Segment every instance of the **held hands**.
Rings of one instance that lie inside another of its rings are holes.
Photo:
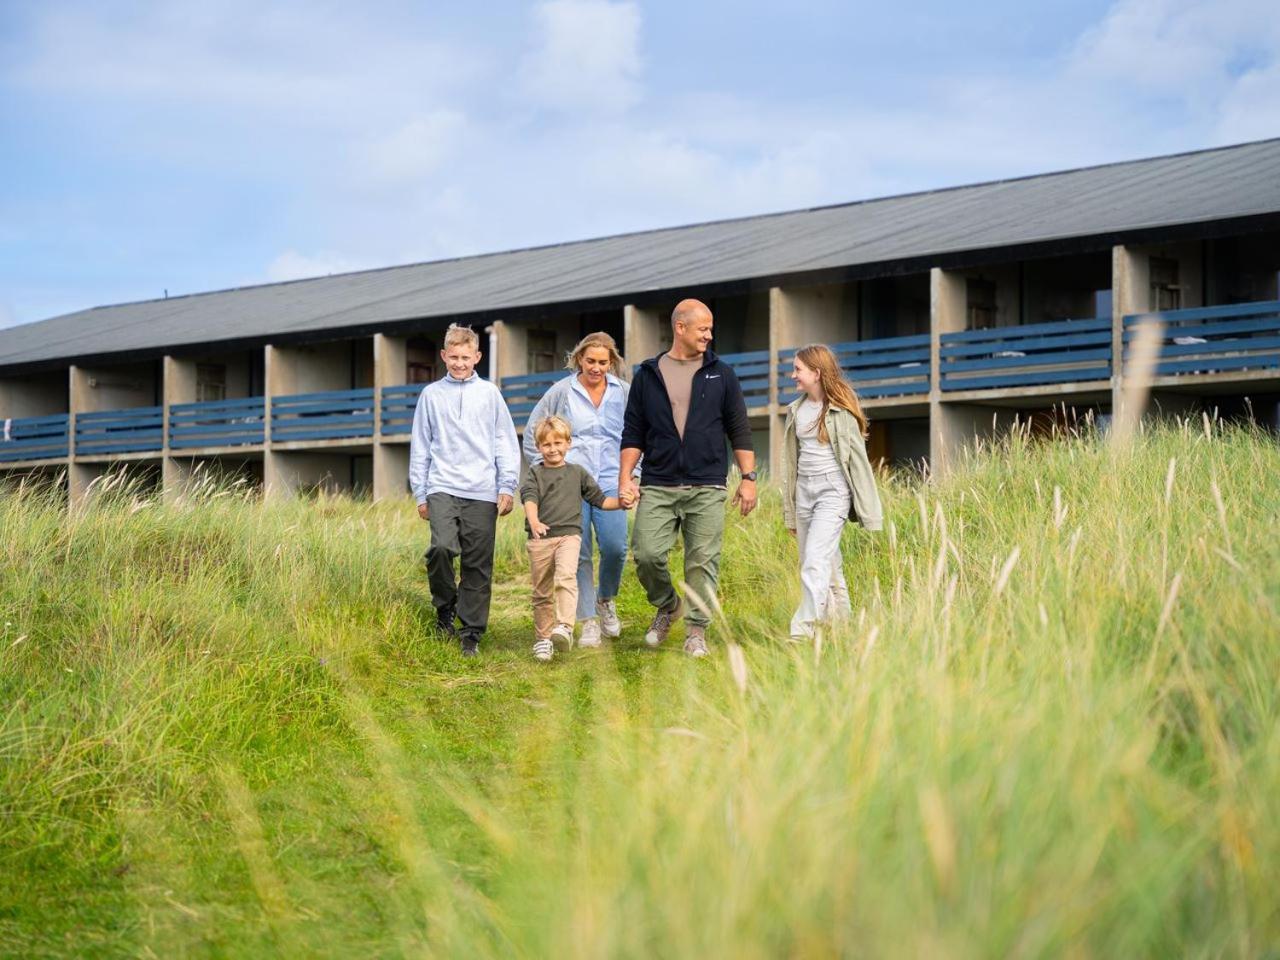
[[[632,480],[627,480],[620,483],[619,499],[623,508],[628,510],[635,506],[639,499],[640,495],[640,490],[638,485]]]
[[[753,511],[757,504],[757,489],[755,481],[747,480],[742,480],[734,494],[731,503],[739,507],[741,516],[745,517]]]

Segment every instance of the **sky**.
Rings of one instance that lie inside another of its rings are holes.
[[[889,195],[1280,136],[1280,23],[1272,0],[993,0],[982,5],[842,0],[647,2],[612,0],[465,3],[230,0],[192,2],[0,0],[0,328],[87,307],[457,256]]]

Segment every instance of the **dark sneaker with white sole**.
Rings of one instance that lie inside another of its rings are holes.
[[[669,610],[659,610],[655,613],[648,630],[644,636],[644,643],[651,648],[657,648],[665,641],[674,622],[682,613],[682,604],[678,599],[675,607]]]
[[[471,632],[462,632],[460,641],[461,653],[464,658],[475,658],[478,654],[478,648],[479,636]]]

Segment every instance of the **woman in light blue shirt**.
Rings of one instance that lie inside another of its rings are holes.
[[[534,438],[534,428],[545,416],[560,416],[570,423],[574,434],[566,461],[582,465],[608,497],[617,496],[621,435],[630,384],[621,378],[626,366],[613,338],[605,332],[595,332],[584,337],[570,354],[566,367],[574,373],[555,383],[536,405],[526,425],[522,447],[530,463],[542,462]],[[578,573],[578,620],[582,625],[579,646],[598,647],[602,634],[615,639],[622,630],[615,606],[627,550],[627,512],[598,510],[584,501],[582,512],[582,539]],[[593,535],[600,552],[598,579],[594,576]]]

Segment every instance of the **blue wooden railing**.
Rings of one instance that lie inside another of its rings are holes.
[[[169,408],[169,445],[171,449],[189,449],[203,447],[263,444],[264,437],[265,402],[263,396],[228,400],[173,404]]]
[[[748,408],[767,406],[769,402],[769,374],[772,356],[769,350],[726,354],[720,354],[719,358],[733,368],[737,376]]]
[[[847,377],[860,396],[866,399],[927,394],[929,390],[929,366],[930,336],[924,334],[834,344],[830,345]],[[778,353],[779,403],[790,403],[799,395],[791,378],[794,358],[799,348],[787,348]]]
[[[339,439],[371,437],[374,432],[374,392],[372,388],[365,388],[275,397],[271,397],[271,439],[273,443],[301,440]]]
[[[1280,300],[1235,305],[1186,309],[1147,315],[1125,316],[1123,334],[1125,363],[1129,362],[1132,342],[1144,320],[1149,316],[1162,327],[1159,357],[1155,371],[1155,376],[1232,372],[1280,367]]]
[[[1111,375],[1112,344],[1111,318],[1091,318],[941,334],[940,342],[941,388],[946,391],[1032,386],[1108,379]]]
[[[501,381],[501,393],[508,406],[517,429],[523,428],[537,403],[552,384],[570,375],[566,369],[550,372],[503,377]]]
[[[381,395],[381,431],[383,435],[401,435],[410,433],[415,409],[420,395],[426,384],[415,384],[383,387]]]
[[[6,423],[0,420],[0,462],[8,462],[64,458],[68,453],[68,432],[69,418],[66,413],[48,416],[10,419]]]
[[[158,406],[76,414],[74,451],[77,456],[157,451],[163,447],[163,408]]]

